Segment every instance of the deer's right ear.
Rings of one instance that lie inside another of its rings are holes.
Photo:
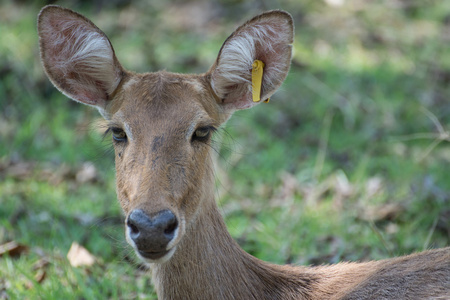
[[[114,53],[111,43],[104,33],[89,20],[83,16],[68,9],[51,5],[43,8],[38,17],[38,28],[41,58],[45,71],[52,82],[63,94],[79,102],[97,107],[102,111],[105,107],[111,94],[115,91],[121,80],[124,72]]]

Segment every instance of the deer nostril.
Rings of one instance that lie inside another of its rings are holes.
[[[139,231],[138,227],[128,220],[127,224],[130,229],[130,233],[134,234],[135,235],[139,233]]]
[[[164,231],[165,234],[168,235],[172,235],[178,226],[178,222],[176,218],[174,218],[168,222],[167,226]]]

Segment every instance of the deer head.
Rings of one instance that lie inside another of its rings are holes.
[[[225,41],[214,64],[205,74],[187,75],[164,72],[137,74],[126,70],[120,65],[110,41],[102,31],[86,18],[76,12],[56,6],[46,6],[39,15],[38,26],[42,64],[49,78],[60,91],[73,100],[96,107],[107,122],[112,136],[115,152],[117,194],[126,219],[126,237],[140,258],[147,262],[158,263],[168,261],[175,252],[179,244],[200,213],[205,213],[207,201],[213,201],[213,179],[210,142],[211,136],[232,114],[235,110],[249,108],[269,98],[283,82],[289,70],[293,37],[293,22],[289,14],[281,11],[270,11],[257,16],[238,28]],[[252,101],[252,65],[257,59],[265,64],[260,91],[262,101]]]

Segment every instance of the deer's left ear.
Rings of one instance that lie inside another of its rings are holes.
[[[290,66],[294,30],[292,17],[285,11],[270,11],[255,17],[237,29],[223,44],[216,61],[210,70],[211,86],[226,111],[231,112],[235,110],[249,108],[260,102],[268,99],[280,86],[286,77]],[[253,92],[260,93],[260,101],[253,100],[252,93],[252,71],[255,61],[259,61],[263,63],[261,87],[255,86]]]

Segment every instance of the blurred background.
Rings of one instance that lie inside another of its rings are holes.
[[[136,259],[124,240],[122,215],[115,196],[113,154],[110,139],[94,126],[99,118],[97,111],[69,100],[55,89],[47,79],[40,64],[36,20],[39,11],[45,4],[57,4],[84,14],[108,35],[123,66],[127,69],[142,72],[162,70],[195,73],[205,72],[214,61],[222,43],[237,26],[258,13],[271,9],[284,9],[294,16],[296,31],[293,61],[289,77],[270,102],[236,114],[214,138],[214,146],[220,154],[217,158],[217,198],[230,232],[245,250],[261,259],[282,264],[318,265],[350,260],[380,259],[450,245],[450,50],[450,0],[285,0],[145,1],[117,0],[21,1],[3,0],[0,5],[0,299],[155,299],[147,270]],[[73,257],[84,261],[77,265]]]

